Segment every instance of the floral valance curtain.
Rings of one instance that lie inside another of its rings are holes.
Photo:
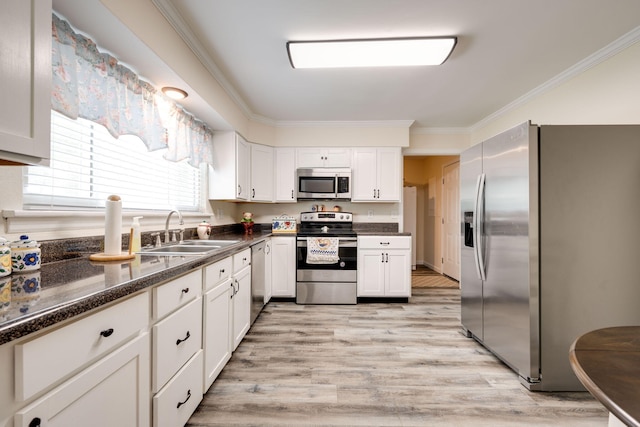
[[[196,168],[202,163],[211,163],[211,152],[212,130],[205,124],[181,108],[150,84],[140,79],[133,71],[122,65],[111,55],[100,52],[93,40],[74,32],[68,23],[53,14],[52,19],[52,66],[53,70],[52,93],[52,109],[74,119],[81,117],[103,125],[116,139],[119,135],[132,134],[140,137],[149,150],[168,149],[164,156],[169,161],[180,161],[185,159]]]

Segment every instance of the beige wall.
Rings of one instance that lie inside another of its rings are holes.
[[[442,183],[444,167],[459,160],[459,156],[415,156],[417,157],[408,156],[404,158],[404,186],[417,186],[417,194],[416,255],[417,263],[426,265],[437,271],[442,272]]]

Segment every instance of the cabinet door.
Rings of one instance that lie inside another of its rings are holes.
[[[377,201],[377,184],[378,180],[377,173],[377,153],[375,148],[360,148],[354,149],[353,156],[353,169],[352,174],[353,178],[352,193],[352,201]]]
[[[150,405],[149,390],[149,341],[148,334],[144,334],[111,353],[30,405],[15,414],[14,426],[25,427],[39,425],[51,427],[86,426],[99,427],[128,426],[149,426]]]
[[[381,201],[400,201],[401,181],[402,183],[401,170],[401,157],[399,148],[379,148],[377,151],[377,196],[376,200]]]
[[[295,152],[295,148],[276,148],[275,153],[275,196],[276,202],[287,202],[294,203],[297,201],[296,194],[296,185]]]
[[[232,353],[231,340],[231,324],[232,320],[231,299],[232,292],[231,279],[227,279],[210,291],[205,294],[204,303],[204,327],[203,331],[204,363],[204,391],[208,390],[223,368],[230,358]]]
[[[375,296],[385,296],[385,272],[384,255],[382,251],[376,250],[360,250],[358,256],[358,278],[357,282],[358,296],[364,296],[368,297]]]
[[[296,237],[286,237],[282,236],[280,237],[272,237],[271,241],[272,243],[271,250],[272,248],[272,297],[296,297]]]
[[[250,197],[252,201],[272,202],[274,198],[274,151],[272,147],[256,144],[251,144],[251,193]]]
[[[237,134],[236,149],[236,196],[237,199],[246,200],[250,200],[250,165],[251,153],[249,143]]]
[[[272,294],[272,254],[272,243],[271,239],[267,239],[265,247],[265,287],[264,304],[266,304],[270,301]]]
[[[51,72],[51,0],[3,0],[0,16],[0,89],[4,101],[0,107],[0,159],[27,164],[47,164],[50,156]]]
[[[325,153],[323,149],[317,148],[297,148],[296,151],[296,167],[299,168],[324,167],[324,159]]]
[[[402,250],[391,250],[386,252],[386,260],[385,264],[387,280],[385,290],[385,296],[394,297],[409,297],[411,294],[411,262],[410,251]]]
[[[242,340],[249,329],[250,325],[251,291],[251,267],[249,266],[234,275],[233,280],[233,284],[235,289],[233,297],[233,350],[235,350]]]
[[[351,150],[343,148],[329,148],[324,151],[324,161],[323,166],[328,167],[351,167]]]

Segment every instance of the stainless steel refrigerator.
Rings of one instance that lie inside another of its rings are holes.
[[[640,324],[640,280],[637,267],[640,263],[640,125],[535,126],[527,122],[472,147],[461,154],[460,168],[461,226],[461,320],[465,332],[490,350],[516,372],[525,386],[531,390],[558,391],[584,390],[570,368],[568,354],[572,342],[583,333],[603,327]]]

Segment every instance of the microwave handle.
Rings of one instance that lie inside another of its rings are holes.
[[[334,185],[334,194],[335,192],[334,198],[338,199],[338,189],[339,191],[338,184],[338,174],[335,174]]]

